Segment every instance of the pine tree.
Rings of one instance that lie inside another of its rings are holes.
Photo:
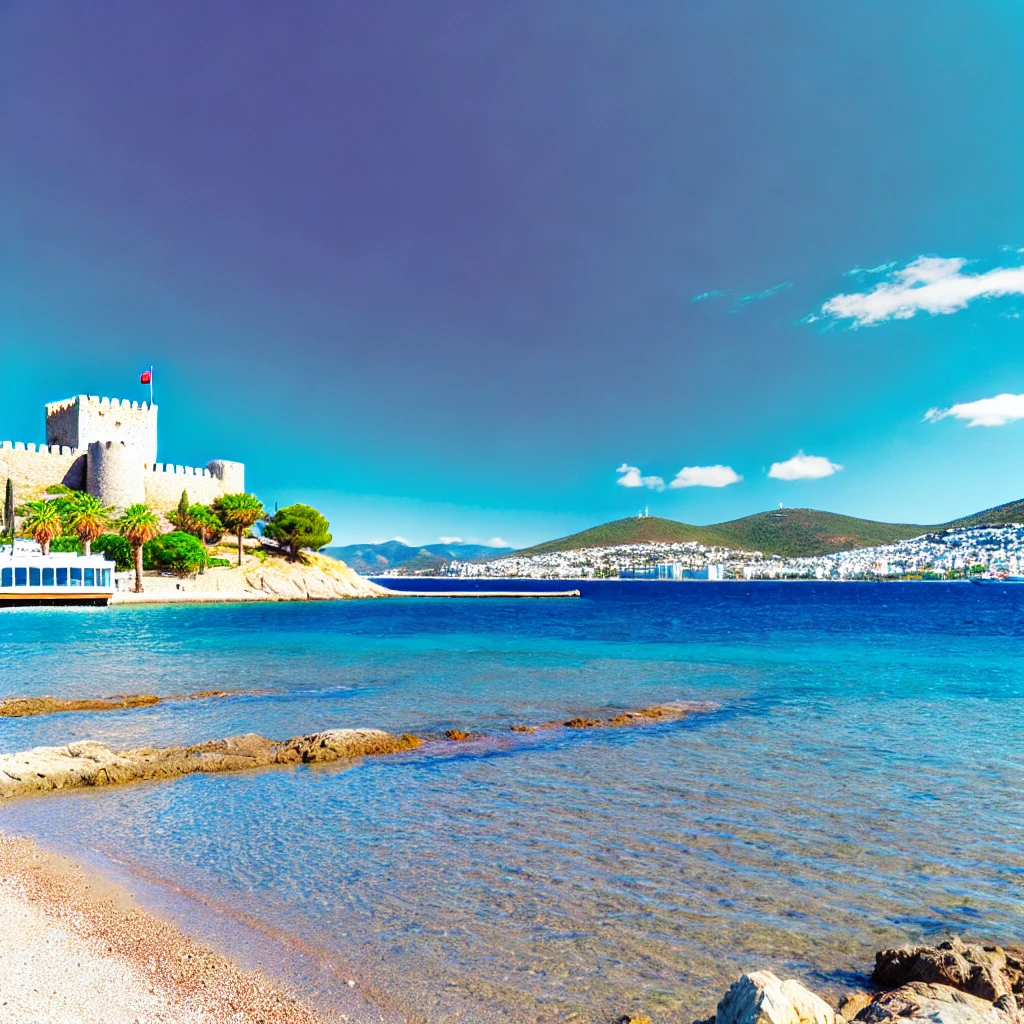
[[[6,482],[5,495],[3,513],[3,530],[13,538],[14,534],[15,506],[13,480],[9,477]]]

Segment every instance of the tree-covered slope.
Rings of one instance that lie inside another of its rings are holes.
[[[890,543],[954,527],[1003,525],[1024,522],[1024,499],[943,524],[933,525],[884,523],[810,509],[785,509],[762,512],[731,521],[703,526],[696,526],[656,517],[622,519],[523,550],[517,554],[529,555],[582,548],[650,542],[696,542],[789,557],[811,556]]]

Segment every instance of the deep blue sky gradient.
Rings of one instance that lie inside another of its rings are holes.
[[[43,439],[42,403],[80,392],[143,398],[137,372],[156,364],[162,460],[199,465],[216,456],[246,461],[249,485],[268,503],[309,499],[328,512],[338,541],[449,536],[523,544],[638,511],[707,523],[786,502],[884,519],[934,522],[1024,495],[1024,421],[990,429],[920,421],[927,408],[1024,390],[1023,328],[1014,299],[979,300],[960,312],[858,328],[799,322],[832,295],[861,287],[846,272],[930,253],[1016,266],[1024,243],[1024,7],[1009,0],[828,3],[570,3],[557,0],[267,4],[235,3],[2,3],[0,8],[0,437],[31,442]],[[670,479],[682,466],[730,464],[745,480],[726,489],[628,490],[615,484],[621,462]],[[827,480],[770,481],[766,469],[802,449],[845,466]]]

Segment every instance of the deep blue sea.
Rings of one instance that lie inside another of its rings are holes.
[[[267,692],[128,711],[0,720],[0,749],[12,750],[88,737],[120,747],[188,742],[249,731],[280,738],[330,727],[370,726],[434,736],[453,726],[486,736],[476,744],[431,743],[408,754],[356,764],[205,777],[12,801],[0,806],[0,829],[29,834],[128,883],[141,900],[207,941],[297,986],[313,999],[365,1020],[604,1022],[620,1013],[646,1012],[661,1024],[704,1016],[738,972],[763,965],[832,993],[849,986],[883,944],[958,932],[1005,942],[1024,941],[1024,588],[950,584],[572,582],[580,599],[408,599],[327,603],[0,611],[1,695],[90,696],[245,688]],[[718,710],[677,723],[587,732],[511,733],[507,727],[694,698],[717,702]]]

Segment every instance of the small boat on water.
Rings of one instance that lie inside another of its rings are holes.
[[[44,555],[39,543],[17,540],[0,548],[0,608],[33,605],[107,605],[114,591],[114,563],[100,554],[85,556],[70,552],[56,552]]]
[[[977,585],[1016,584],[1024,584],[1024,576],[1004,574],[997,574],[992,576],[980,577],[971,577],[970,582]]]

